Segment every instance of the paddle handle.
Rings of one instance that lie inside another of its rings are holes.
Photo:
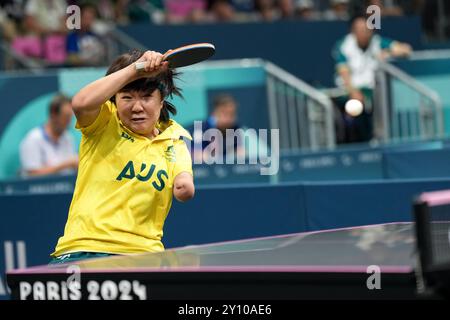
[[[148,61],[140,61],[142,62],[137,62],[135,63],[135,67],[136,71],[140,71],[144,69],[148,65]],[[168,50],[163,56],[163,61],[165,61],[167,57],[167,55],[173,50]]]
[[[136,71],[140,71],[144,69],[145,69],[146,66],[148,62],[147,61],[143,61],[141,62],[137,62],[135,63],[135,67]]]

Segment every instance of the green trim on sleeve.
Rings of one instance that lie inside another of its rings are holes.
[[[380,37],[381,39],[381,44],[380,42],[381,48],[382,49],[390,49],[392,45],[394,42],[395,41],[389,38],[384,37]]]
[[[346,64],[348,60],[346,56],[344,54],[342,50],[343,39],[342,39],[337,42],[332,50],[332,55],[335,61],[336,65],[342,64]]]

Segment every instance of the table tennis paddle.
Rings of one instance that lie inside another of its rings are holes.
[[[213,44],[207,43],[198,43],[180,47],[172,50],[168,50],[163,56],[163,61],[168,61],[171,69],[188,66],[205,60],[211,57],[215,53],[215,48]],[[135,67],[137,71],[144,69],[148,62],[143,61],[135,63]]]

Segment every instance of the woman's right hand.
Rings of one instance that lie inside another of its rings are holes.
[[[149,77],[153,77],[157,75],[162,72],[166,71],[168,68],[168,61],[163,61],[164,57],[161,53],[154,51],[149,50],[144,53],[141,58],[139,58],[133,66],[134,68],[136,63],[141,62],[146,62],[144,69],[138,70],[137,75],[138,78]]]

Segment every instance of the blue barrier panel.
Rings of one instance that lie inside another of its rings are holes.
[[[390,179],[401,179],[414,177],[417,178],[437,178],[450,177],[450,149],[444,148],[446,149],[434,150],[402,151],[397,151],[385,152],[383,155],[383,165],[385,178]]]
[[[367,147],[357,150],[348,150],[314,153],[299,155],[289,155],[282,157],[280,162],[279,181],[285,182],[290,181],[352,180],[383,179],[382,164],[382,154],[381,150]]]
[[[3,132],[8,124],[20,109],[20,106],[24,106],[31,101],[44,94],[51,92],[55,92],[57,88],[57,78],[53,73],[49,72],[48,74],[42,76],[28,75],[18,75],[14,76],[5,74],[0,75],[0,94],[2,97],[2,113],[0,117],[0,136]],[[11,105],[16,107],[12,109]]]
[[[402,59],[396,60],[392,63],[412,76],[424,76],[428,75],[433,76],[443,74],[450,74],[450,58],[437,58],[433,59],[413,60]]]
[[[401,150],[405,152],[420,150],[429,150],[442,149],[444,145],[443,141],[426,141],[424,142],[412,142],[408,143],[383,145],[376,147],[371,147],[366,144],[351,146],[342,146],[332,151],[310,152],[287,154],[282,156],[280,160],[280,169],[278,181],[282,182],[295,181],[334,181],[365,180],[384,179],[383,162],[383,153],[389,150]],[[410,176],[401,178],[415,178],[414,173],[412,171]]]
[[[294,153],[281,155],[278,175],[273,176],[261,175],[261,165],[193,165],[196,186],[235,184],[252,184],[257,183],[266,184],[280,182],[322,181],[348,181],[381,179],[435,177],[446,176],[446,156],[439,158],[439,152],[432,152],[428,154],[437,154],[434,163],[439,164],[431,168],[423,168],[429,171],[408,169],[421,164],[419,158],[415,159],[415,155],[422,157],[429,153],[423,154],[417,151],[426,150],[439,150],[447,147],[448,141],[427,141],[429,142],[408,143],[397,145],[389,145],[373,148],[366,145],[341,147],[332,151]],[[24,193],[33,194],[73,192],[75,181],[75,176],[54,176],[24,179],[11,179],[0,181],[0,194],[10,195]],[[383,155],[387,155],[388,159],[383,161]]]
[[[191,244],[197,244],[257,237],[306,231],[306,223],[304,211],[302,185],[284,185],[282,186],[265,186],[243,187],[239,186],[219,188],[202,188],[196,195],[193,201],[181,204],[177,202],[174,203],[165,225],[165,231],[164,242],[167,247],[176,247]]]
[[[0,196],[0,221],[0,299],[7,299],[5,272],[6,268],[12,268],[25,267],[21,263],[28,265],[26,266],[45,264],[50,261],[49,254],[53,251],[59,236],[63,234],[63,230],[67,217],[68,210],[72,196],[71,194],[45,194],[47,195],[32,196],[26,195],[18,196]],[[25,257],[24,261],[21,257]]]
[[[38,194],[61,193],[73,193],[77,176],[71,175],[53,175],[55,176],[40,177],[36,177],[11,179],[0,181],[0,195],[5,195],[26,194],[31,195]]]
[[[193,167],[195,180],[196,185],[215,185],[236,184],[269,183],[271,178],[267,175],[260,175],[261,165],[223,165],[196,165]]]
[[[409,142],[404,142],[388,144],[381,147],[384,151],[388,151],[392,150],[397,151],[411,151],[430,150],[434,150],[441,149],[446,147],[446,143],[449,143],[445,140],[427,140],[429,141]]]
[[[450,188],[450,178],[440,180],[416,180],[364,182],[332,183],[304,184],[306,213],[308,221],[308,229],[316,230],[392,222],[412,221],[412,202],[414,197],[423,192]]]
[[[400,60],[394,62],[398,67],[414,77],[421,82],[438,93],[444,108],[444,114],[445,134],[450,135],[450,128],[448,124],[450,120],[450,92],[448,89],[448,84],[450,80],[450,58],[446,57],[437,57],[439,58],[430,59]],[[394,82],[393,91],[393,95],[396,101],[395,104],[410,108],[419,109],[418,99],[413,99],[415,95],[405,94],[410,91],[404,87],[406,86]]]

